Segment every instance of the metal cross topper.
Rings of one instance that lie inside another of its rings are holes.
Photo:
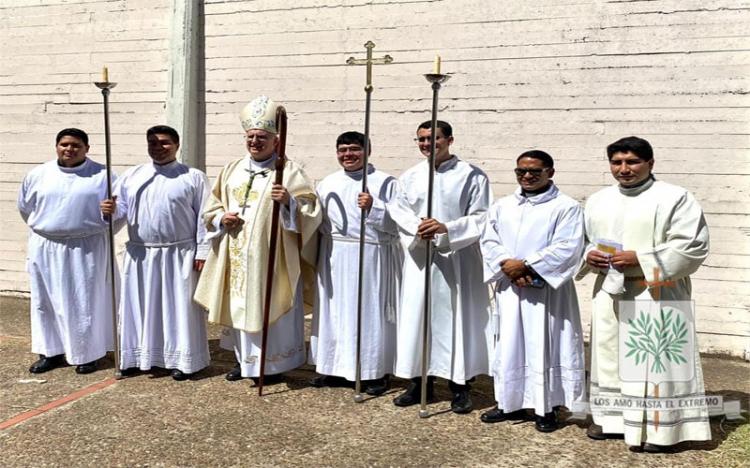
[[[369,41],[364,45],[367,50],[367,55],[365,59],[356,59],[352,56],[345,62],[349,65],[366,65],[367,69],[366,76],[366,82],[365,91],[369,93],[372,91],[372,64],[388,64],[394,61],[393,59],[389,54],[379,58],[372,58],[372,51],[375,45],[372,41]]]

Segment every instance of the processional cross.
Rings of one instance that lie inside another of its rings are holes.
[[[368,98],[373,89],[372,82],[372,64],[388,64],[393,62],[393,59],[389,54],[379,58],[372,58],[372,51],[375,45],[372,41],[368,41],[363,45],[367,50],[367,54],[365,59],[357,59],[353,57],[348,58],[346,62],[349,65],[366,65],[366,81],[365,92],[368,93]],[[369,113],[365,115],[369,118]]]
[[[345,62],[349,65],[366,65],[366,84],[364,88],[366,95],[364,132],[364,139],[362,175],[362,193],[368,192],[367,187],[368,159],[370,150],[369,126],[370,122],[371,95],[373,90],[372,81],[372,64],[388,64],[394,61],[390,54],[379,58],[373,58],[372,50],[376,45],[371,41],[367,41],[364,45],[367,51],[366,59],[358,59],[351,57]],[[364,207],[361,211],[360,228],[359,257],[358,296],[357,323],[355,390],[354,401],[359,403],[365,400],[361,391],[361,350],[362,320],[364,277],[364,260],[365,234],[367,211]]]

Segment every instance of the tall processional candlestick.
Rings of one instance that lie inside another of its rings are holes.
[[[427,389],[430,352],[430,328],[432,299],[431,294],[431,279],[433,247],[432,240],[428,240],[426,246],[424,297],[424,304],[422,328],[421,394],[419,415],[421,419],[429,416],[426,406],[427,402]],[[431,85],[433,91],[431,119],[430,148],[428,179],[427,208],[426,218],[432,218],[434,187],[437,118],[438,96],[441,85],[451,77],[445,74],[441,74],[441,61],[440,56],[436,56],[433,73],[423,75]]]
[[[115,259],[114,236],[113,215],[108,216],[109,260],[109,279],[111,299],[111,309],[113,327],[112,334],[113,332],[115,379],[123,378],[120,367],[120,349],[118,329],[117,304],[115,276],[116,263]],[[107,189],[107,198],[111,200],[112,196],[111,155],[111,148],[109,114],[109,98],[110,90],[116,86],[116,83],[109,81],[108,70],[105,66],[102,72],[102,81],[94,83],[97,88],[101,89],[103,101],[105,140],[106,167]]]

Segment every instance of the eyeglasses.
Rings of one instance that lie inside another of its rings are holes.
[[[425,136],[423,137],[414,138],[414,142],[422,143],[427,142],[431,142],[431,137]],[[436,138],[436,142],[437,140],[441,140],[445,137],[439,136]]]
[[[344,154],[349,153],[356,154],[361,153],[364,151],[362,147],[358,146],[341,146],[336,149],[338,154]]]
[[[544,171],[548,169],[549,168],[515,168],[514,171],[517,177],[523,177],[526,173],[530,173],[533,176],[540,176]]]

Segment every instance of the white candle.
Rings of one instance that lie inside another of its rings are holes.
[[[440,74],[441,64],[441,57],[438,55],[435,56],[434,65],[434,74]]]
[[[108,68],[105,66],[104,65],[102,72],[102,81],[106,83],[108,83],[109,82],[108,77]]]

